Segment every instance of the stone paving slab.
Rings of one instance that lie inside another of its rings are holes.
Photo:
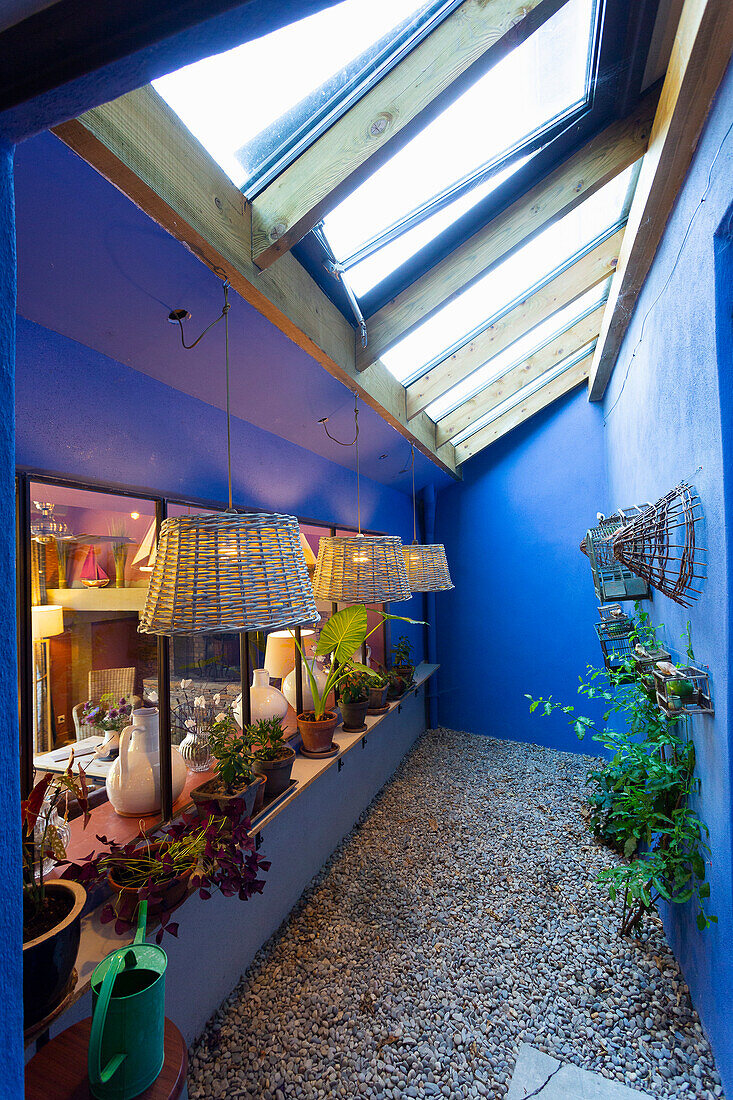
[[[527,1100],[530,1096],[542,1100],[653,1100],[652,1095],[631,1088],[570,1064],[564,1064],[527,1043],[522,1042],[506,1100]]]

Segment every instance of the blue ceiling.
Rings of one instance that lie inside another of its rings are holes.
[[[166,321],[169,311],[183,306],[192,316],[186,327],[187,343],[220,313],[223,297],[219,280],[198,260],[51,134],[40,135],[18,145],[16,156],[16,189],[18,256],[18,313],[25,317],[214,406],[225,407],[223,325],[212,330],[194,351],[182,350],[178,328]],[[232,413],[335,462],[353,468],[354,452],[328,440],[318,419],[329,416],[329,430],[343,440],[353,438],[353,398],[351,392],[237,295],[233,293],[230,323]],[[360,413],[361,472],[379,482],[409,491],[410,444],[364,404]],[[415,465],[418,488],[431,481],[443,485],[451,480],[417,452]]]

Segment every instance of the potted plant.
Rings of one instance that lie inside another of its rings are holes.
[[[259,776],[255,776],[252,766],[252,754],[247,733],[238,730],[230,705],[215,717],[209,733],[209,751],[214,760],[215,776],[191,791],[191,797],[201,817],[210,813],[223,814],[229,805],[240,798],[244,799],[247,815],[251,817],[259,785],[265,781]]]
[[[333,614],[321,632],[314,657],[309,663],[294,632],[293,637],[304,663],[313,700],[313,710],[296,715],[305,751],[314,752],[326,752],[331,749],[334,731],[338,720],[335,711],[326,711],[326,701],[330,692],[338,688],[342,681],[356,669],[372,677],[376,675],[370,668],[357,662],[351,662],[351,656],[388,618],[411,623],[416,621],[403,617],[379,613],[381,620],[372,630],[368,629],[366,607],[356,603]],[[315,659],[319,656],[331,656],[331,665],[325,682],[320,690],[314,673]]]
[[[114,758],[119,752],[119,735],[130,722],[134,704],[123,697],[116,701],[114,695],[108,693],[101,696],[99,702],[88,701],[84,703],[81,712],[81,722],[98,730],[104,739],[103,744],[97,749],[97,755],[101,758]]]
[[[345,731],[352,731],[363,730],[365,723],[365,717],[369,706],[370,682],[378,677],[377,673],[367,674],[363,672],[354,671],[344,678],[339,688],[339,702]]]
[[[177,935],[179,926],[169,918],[191,890],[199,889],[200,898],[209,899],[214,886],[225,896],[239,895],[240,900],[246,900],[264,887],[264,881],[257,876],[271,866],[258,855],[248,831],[249,820],[244,798],[229,801],[223,814],[209,816],[203,820],[195,815],[182,815],[157,838],[138,837],[122,847],[104,837],[98,838],[108,849],[97,853],[73,869],[77,878],[89,885],[105,882],[113,893],[113,900],[102,908],[100,918],[102,923],[113,923],[117,935],[127,934],[135,928],[139,904],[143,899],[148,901],[148,919],[155,918],[161,922],[155,939],[160,943],[165,932]]]
[[[403,635],[398,640],[397,645],[392,648],[392,656],[393,660],[392,669],[405,680],[407,688],[411,683],[414,676],[414,665],[412,661],[413,646],[407,637]]]
[[[23,868],[23,952],[24,1020],[26,1029],[40,1021],[56,1007],[65,995],[75,963],[80,940],[80,919],[86,896],[84,888],[77,882],[60,879],[47,881],[48,863],[59,865],[67,863],[61,831],[56,824],[59,803],[64,793],[75,796],[82,810],[85,828],[90,817],[84,771],[79,767],[78,777],[72,774],[73,749],[66,770],[61,775],[48,773],[35,785],[28,798],[21,803]]]
[[[289,787],[295,755],[294,750],[285,742],[281,719],[276,717],[262,719],[247,728],[247,734],[253,754],[252,768],[255,774],[266,777],[266,784],[264,794],[266,798],[272,798],[280,794]]]
[[[383,713],[387,708],[387,695],[389,684],[387,677],[381,669],[369,683],[369,697],[367,713],[371,715]]]

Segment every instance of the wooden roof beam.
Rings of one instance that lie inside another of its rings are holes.
[[[456,83],[473,64],[493,65],[563,6],[566,0],[466,0],[403,58],[253,200],[252,257],[263,270],[291,248],[366,175],[365,165],[381,154],[383,160],[387,144],[404,144],[429,113],[435,114],[459,93]]]
[[[521,362],[512,367],[474,396],[463,403],[437,422],[437,442],[439,446],[449,441],[526,386],[547,372],[559,366],[562,361],[575,354],[598,336],[605,305],[600,305],[574,324],[552,338]]]
[[[354,330],[293,256],[285,256],[274,272],[259,272],[251,260],[251,211],[242,194],[149,85],[92,110],[54,129],[55,134],[154,220],[201,259],[220,278],[229,278],[234,289],[307,353],[366,402],[425,455],[452,476],[458,476],[453,451],[436,451],[434,422],[426,416],[407,422],[404,388],[384,366],[364,379],[355,369]]]
[[[733,47],[733,3],[729,0],[685,0],[667,71],[652,128],[648,151],[643,161],[628,221],[627,231],[612,286],[590,376],[589,400],[602,399],[643,284],[650,269],[678,194],[690,164],[710,106],[730,60]]]
[[[593,354],[589,354],[541,388],[458,445],[456,452],[460,462],[466,461],[564,395],[582,384],[588,379]]]
[[[659,91],[653,91],[645,95],[628,117],[610,125],[441,261],[423,275],[368,320],[369,344],[357,354],[357,366],[362,369],[379,359],[382,353],[503,259],[542,230],[569,212],[644,155],[648,142]]]
[[[573,264],[555,276],[539,289],[529,294],[514,307],[409,386],[407,392],[407,416],[415,416],[448,391],[452,386],[468,377],[495,355],[543,321],[613,274],[621,245],[624,229],[620,228],[589,251]]]

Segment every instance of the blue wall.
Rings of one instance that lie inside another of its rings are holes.
[[[16,448],[18,465],[76,478],[114,483],[175,497],[193,497],[227,504],[226,425],[224,412],[19,316],[17,320],[16,410]],[[232,421],[233,499],[239,506],[290,513],[322,524],[356,524],[356,480],[353,472],[236,417]],[[411,499],[401,492],[361,478],[361,511],[363,528],[400,535],[406,543],[412,541]],[[393,613],[423,619],[422,599],[416,597],[389,607]],[[422,629],[405,626],[421,659],[423,651]]]
[[[729,1092],[733,1089],[733,1021],[731,1014],[733,916],[731,912],[731,770],[730,587],[732,507],[731,455],[733,266],[731,262],[730,213],[733,189],[733,70],[728,70],[651,271],[639,298],[604,403],[611,498],[617,504],[658,497],[683,477],[695,483],[703,505],[706,528],[700,542],[709,549],[708,576],[700,599],[689,612],[659,594],[653,601],[652,618],[665,624],[667,641],[684,656],[684,643],[680,638],[689,617],[696,659],[712,668],[715,718],[699,717],[691,726],[702,787],[698,810],[711,829],[710,910],[719,917],[719,925],[699,934],[691,911],[673,907],[666,915],[665,926],[715,1050],[719,1069]]]
[[[537,742],[578,752],[579,742],[562,718],[530,716],[525,694],[575,697],[578,672],[600,657],[593,624],[598,617],[589,563],[579,550],[580,538],[595,521],[596,511],[607,509],[608,497],[600,408],[588,404],[584,391],[575,391],[466,463],[463,482],[438,492],[435,538],[444,543],[456,589],[437,596],[439,721],[446,726],[504,738]]]
[[[0,1078],[3,1094],[9,1097],[21,1097],[23,1084],[22,1005],[22,951],[21,861],[19,821],[20,790],[19,785],[20,769],[17,724],[17,681],[15,625],[14,493],[13,401],[15,325],[15,250],[12,175],[12,150],[0,141],[0,407],[4,411],[0,421],[0,531],[4,532],[0,542],[0,644],[0,720],[2,724],[0,755],[0,784],[7,812],[2,815],[2,841],[0,845],[0,880],[4,884],[0,918],[0,1001],[2,1005],[3,1041],[0,1045]]]

